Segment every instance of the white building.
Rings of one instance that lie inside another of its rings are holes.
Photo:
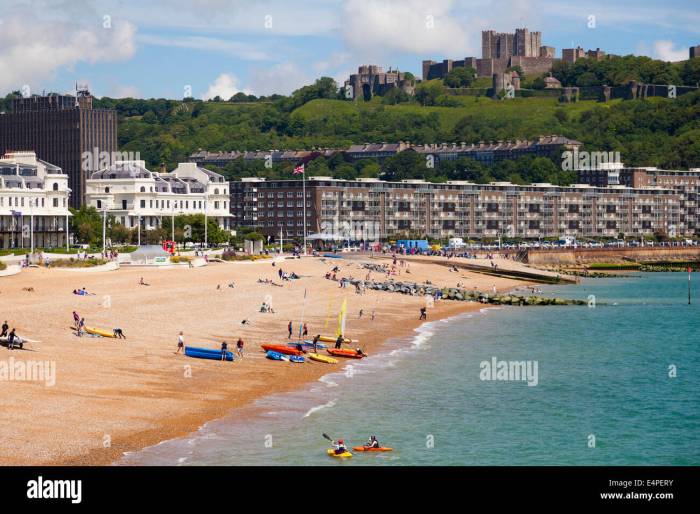
[[[0,248],[31,248],[32,244],[37,248],[53,248],[67,246],[70,214],[68,208],[68,201],[71,191],[68,186],[68,176],[58,167],[38,159],[34,151],[17,151],[6,153],[0,160]]]
[[[164,173],[152,172],[145,168],[145,161],[118,161],[110,167],[93,173],[86,183],[86,205],[95,207],[99,211],[107,210],[119,223],[128,228],[140,226],[145,230],[161,227],[163,217],[194,214],[206,214],[210,219],[215,219],[220,228],[230,230],[232,217],[229,211],[229,183],[220,175],[204,168],[200,168],[194,163],[180,163],[174,171]]]

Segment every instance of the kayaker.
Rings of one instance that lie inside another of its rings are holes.
[[[367,448],[380,448],[380,446],[379,442],[376,437],[377,436],[371,435],[368,442],[364,446]]]
[[[227,341],[223,341],[221,345],[221,359],[222,361],[226,360],[228,350],[228,346],[226,342]]]
[[[343,334],[339,335],[335,343],[335,347],[336,349],[340,349],[342,346],[343,340],[343,336],[341,335]]]
[[[343,439],[339,439],[338,441],[333,443],[333,448],[336,455],[342,454],[348,451]]]

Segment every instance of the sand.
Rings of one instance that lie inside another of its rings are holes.
[[[310,337],[317,333],[334,335],[342,298],[348,298],[346,335],[356,339],[369,356],[388,338],[408,335],[421,323],[418,319],[423,298],[378,291],[357,295],[352,287],[342,289],[323,275],[335,265],[342,267],[338,276],[365,278],[367,271],[359,268],[360,262],[370,262],[369,256],[347,259],[308,258],[287,260],[273,267],[270,261],[213,264],[200,268],[155,269],[122,267],[119,271],[94,273],[30,268],[15,276],[0,278],[0,322],[6,320],[21,335],[41,342],[28,345],[29,351],[12,351],[0,346],[0,362],[39,361],[56,365],[55,382],[1,379],[0,465],[101,465],[115,462],[125,453],[193,432],[207,421],[220,417],[263,396],[295,389],[341,367],[318,363],[292,364],[267,360],[259,344],[286,342],[288,321],[300,322],[306,289],[307,293],[304,319],[308,324]],[[454,273],[439,265],[411,262],[409,275],[403,273],[395,279],[421,282],[429,278],[436,285],[454,287],[459,283],[482,290],[513,288],[523,283],[464,272]],[[245,358],[232,363],[195,359],[175,354],[178,332],[183,331],[187,345],[217,348],[224,339],[232,351],[239,336],[245,340]],[[77,337],[71,329],[73,309],[86,319],[87,326],[122,329],[128,339]],[[483,307],[476,303],[439,301],[428,312],[428,321]],[[258,278],[269,278],[282,283],[276,275],[279,267],[302,276],[279,287],[257,283]],[[259,313],[259,307],[266,299],[272,303],[275,313]],[[84,287],[96,296],[74,296],[71,290]],[[371,272],[372,279],[380,279],[379,273]],[[138,285],[142,276],[149,286]],[[374,258],[375,263],[390,262]]]

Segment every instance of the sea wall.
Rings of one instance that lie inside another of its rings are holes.
[[[601,262],[609,263],[630,261],[639,262],[682,261],[700,261],[700,247],[643,247],[641,248],[571,248],[544,250],[528,250],[527,255],[527,263],[534,266],[570,266]]]

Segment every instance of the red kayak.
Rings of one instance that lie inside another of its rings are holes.
[[[358,354],[356,350],[344,349],[336,349],[327,349],[327,352],[332,355],[338,357],[353,358],[360,359],[367,356],[366,354]]]
[[[298,356],[304,355],[304,352],[300,351],[295,348],[285,345],[263,344],[261,346],[263,350],[268,351],[272,351],[277,352],[282,354]]]

